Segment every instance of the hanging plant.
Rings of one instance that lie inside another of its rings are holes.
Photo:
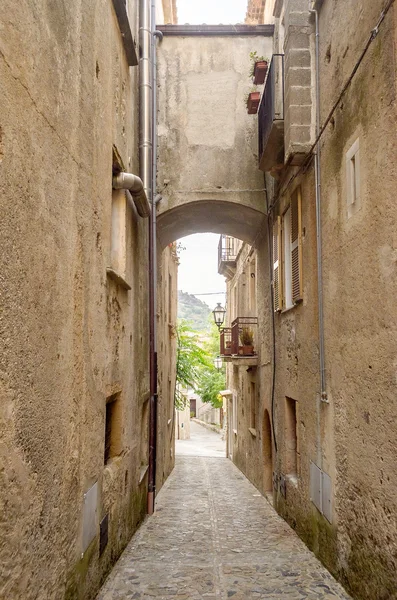
[[[246,102],[247,110],[248,114],[255,114],[257,113],[260,101],[260,92],[259,92],[254,89],[246,95]]]
[[[269,63],[268,59],[263,56],[258,56],[257,52],[255,51],[250,53],[251,64],[250,75],[253,79],[253,83],[256,85],[260,85],[264,83],[266,76],[268,68],[268,63]]]

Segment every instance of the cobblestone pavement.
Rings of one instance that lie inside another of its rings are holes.
[[[216,432],[207,429],[203,426],[193,421],[190,421],[190,439],[182,440],[176,440],[175,444],[176,448],[175,449],[176,455],[193,456],[219,457],[222,458],[226,457],[226,442],[222,439],[220,434]]]
[[[280,517],[266,500],[227,458],[184,457],[178,456],[175,469],[158,496],[156,515],[147,519],[130,543],[99,594],[96,600],[156,599],[171,600],[268,599],[278,600],[323,599],[349,599],[348,595]]]

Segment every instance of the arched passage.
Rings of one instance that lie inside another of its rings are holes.
[[[191,234],[207,232],[213,233],[226,234],[252,244],[261,228],[265,214],[264,210],[259,210],[253,207],[231,201],[210,199],[196,200],[184,203],[169,209],[160,205],[158,210],[157,225],[157,232],[161,249],[176,240]]]
[[[272,480],[273,467],[272,464],[272,435],[271,424],[269,414],[267,410],[265,410],[263,420],[263,466],[264,470],[263,477],[263,486],[264,492],[271,492],[273,487]]]

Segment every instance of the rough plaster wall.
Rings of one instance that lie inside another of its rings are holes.
[[[324,193],[323,214],[325,249],[324,282],[327,371],[331,404],[334,408],[337,480],[335,501],[338,526],[338,560],[336,566],[357,597],[368,599],[394,598],[396,591],[396,568],[397,532],[395,520],[397,483],[396,468],[396,402],[395,395],[396,373],[395,288],[396,222],[394,206],[396,171],[396,126],[395,15],[391,10],[357,74],[325,137],[323,152]],[[342,7],[335,1],[325,2],[320,14],[322,113],[324,118],[352,68],[383,7],[383,2],[379,0],[356,7],[350,0]],[[345,154],[358,136],[360,141],[361,183],[361,207],[350,219],[347,214]],[[332,20],[332,30],[326,25]]]
[[[139,489],[139,411],[148,388],[147,299],[147,225],[130,212],[127,233],[130,257],[128,269],[133,290],[127,293],[105,278],[110,258],[110,233],[112,144],[116,144],[127,168],[137,172],[137,140],[136,69],[129,72],[111,2],[101,2],[94,7],[88,2],[77,0],[71,3],[5,3],[2,14],[3,35],[0,44],[1,126],[1,289],[2,305],[0,324],[3,343],[0,361],[1,486],[2,523],[0,596],[10,599],[92,597],[102,578],[122,549],[142,515],[146,500],[145,481]],[[99,562],[97,539],[89,548],[84,559],[80,562],[83,494],[98,479],[99,486],[98,518],[110,510],[109,546]],[[121,388],[123,403],[122,455],[104,470],[103,464],[105,396]],[[135,4],[130,5],[131,22],[135,25],[137,14]]]
[[[251,233],[260,221],[257,210],[263,214],[263,178],[257,167],[256,118],[247,114],[244,97],[253,84],[248,76],[250,65],[249,53],[255,49],[260,54],[271,54],[271,38],[262,36],[184,37],[165,36],[158,49],[159,75],[159,143],[158,186],[163,198],[158,208],[160,236],[163,225],[163,216],[174,208],[172,219],[173,237],[170,241],[201,230],[227,233],[231,223],[242,231],[245,222],[251,221]],[[194,212],[195,219],[190,223],[189,216],[202,201],[202,208]],[[184,210],[177,212],[175,208],[185,206]],[[234,229],[232,235],[239,237]],[[211,205],[203,201],[214,201]]]

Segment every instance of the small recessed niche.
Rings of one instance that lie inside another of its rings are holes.
[[[121,400],[121,392],[119,392],[110,396],[106,399],[105,424],[104,456],[104,465],[108,464],[112,459],[121,454],[122,450],[122,435]]]

